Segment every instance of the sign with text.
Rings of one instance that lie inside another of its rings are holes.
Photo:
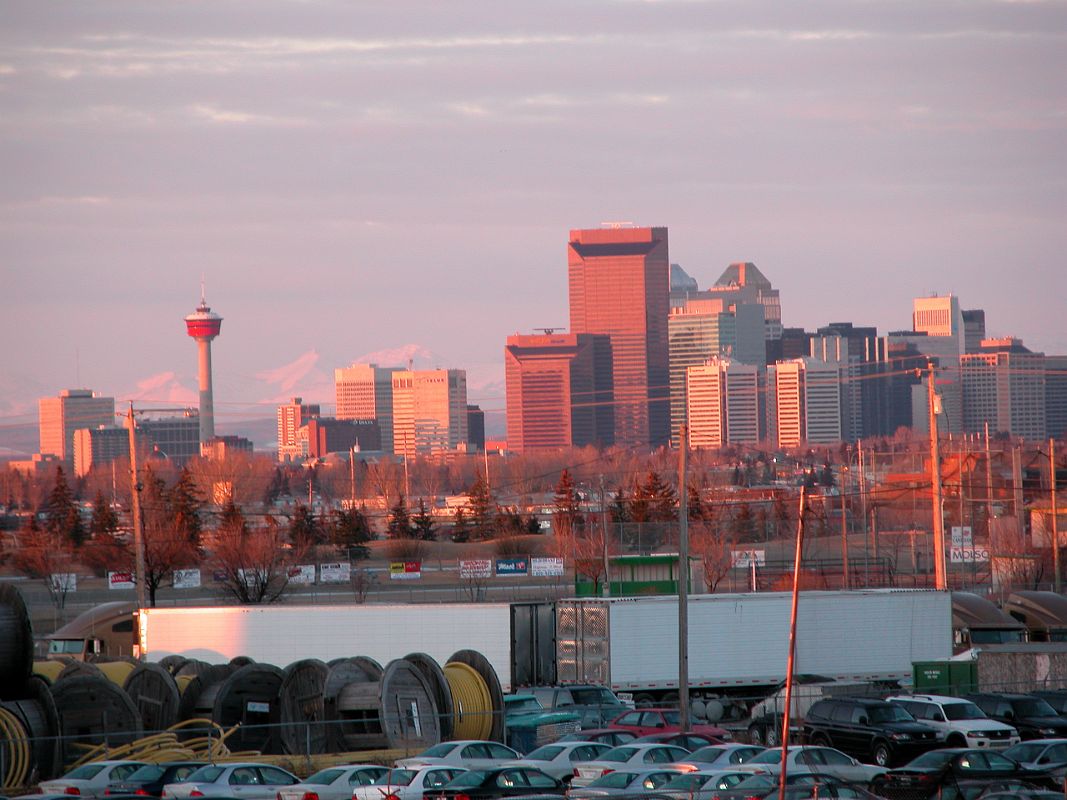
[[[49,580],[52,590],[56,592],[72,592],[76,591],[77,583],[77,577],[76,573],[54,573],[49,575]]]
[[[969,526],[953,526],[951,529],[951,544],[952,548],[973,548],[973,543],[972,528]]]
[[[530,559],[530,572],[532,576],[539,577],[558,577],[564,575],[564,561],[562,558],[546,557],[534,557]]]
[[[309,585],[315,583],[315,567],[312,563],[307,565],[295,565],[288,568],[288,579],[289,583],[297,585]]]
[[[404,562],[390,562],[390,579],[395,580],[413,580],[421,578],[421,561],[406,561]]]
[[[199,569],[178,569],[173,572],[172,580],[174,589],[192,589],[201,587],[201,574]]]
[[[765,566],[766,560],[766,550],[734,550],[732,553],[732,566],[736,568],[749,568],[754,565],[760,567]]]
[[[460,579],[472,579],[489,578],[492,574],[493,565],[490,559],[460,560]]]
[[[333,563],[320,563],[319,568],[320,582],[324,584],[348,583],[351,577],[351,564],[348,562],[335,562]]]
[[[951,563],[967,563],[988,562],[990,558],[989,548],[980,546],[976,547],[957,547],[953,546],[950,550],[950,559]]]
[[[130,589],[135,588],[135,581],[133,573],[128,571],[108,571],[107,576],[109,589],[113,590]]]
[[[507,559],[497,559],[495,568],[497,576],[505,577],[529,575],[529,561],[525,558],[509,558]]]

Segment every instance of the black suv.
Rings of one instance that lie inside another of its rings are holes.
[[[1023,740],[1046,738],[1067,738],[1067,720],[1057,714],[1056,710],[1043,699],[1028,694],[1001,693],[970,694],[966,698],[978,705],[987,716],[1015,727]]]
[[[918,722],[901,706],[881,700],[845,697],[818,701],[809,710],[804,721],[804,736],[807,743],[814,745],[832,746],[862,760],[868,760],[880,766],[903,763],[920,754],[939,746],[936,729]]]

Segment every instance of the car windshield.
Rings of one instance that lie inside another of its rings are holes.
[[[1047,745],[1039,744],[1020,743],[1003,751],[1003,755],[1017,762],[1028,762],[1035,761],[1045,749]]]
[[[766,750],[749,759],[749,764],[776,764],[781,762],[781,749],[773,749],[771,750]]]
[[[139,768],[129,775],[126,780],[130,782],[137,782],[141,781],[148,782],[156,780],[164,775],[164,768],[157,765],[147,765]]]
[[[903,708],[895,704],[887,704],[883,706],[874,706],[869,710],[868,718],[871,723],[904,722],[914,721],[914,718]]]
[[[671,779],[660,788],[664,790],[678,789],[683,790],[692,790],[701,788],[712,776],[708,775],[690,774],[682,774]]]
[[[955,753],[950,751],[934,750],[917,757],[907,764],[905,768],[938,768],[943,766],[954,757]]]
[[[571,694],[574,704],[583,705],[621,705],[621,703],[613,693],[605,688],[601,687],[593,687],[591,688],[571,689]]]
[[[506,712],[524,711],[542,711],[543,708],[537,699],[532,696],[526,696],[513,699],[508,698],[505,703],[505,708]]]
[[[64,778],[73,779],[81,779],[86,780],[95,777],[104,767],[104,765],[98,764],[88,764],[77,768],[64,776]]]
[[[945,715],[948,720],[973,720],[986,718],[986,716],[977,705],[967,702],[962,702],[958,703],[948,703],[942,706]]]
[[[668,725],[680,725],[680,713],[677,711],[670,710],[661,712],[664,720]]]
[[[406,786],[410,785],[417,773],[417,770],[395,769],[389,772],[387,779],[383,782],[396,786]]]
[[[632,747],[617,747],[599,756],[597,760],[601,761],[605,761],[623,763],[629,760],[638,751]]]
[[[444,743],[433,746],[425,751],[421,755],[425,757],[444,757],[454,750],[458,745],[454,743]]]
[[[480,786],[485,780],[488,774],[484,771],[479,771],[475,770],[466,772],[459,775],[446,785],[449,787],[475,787]]]
[[[224,768],[220,766],[209,765],[200,768],[193,772],[188,778],[188,782],[192,783],[199,782],[214,782],[222,773]]]
[[[1036,698],[1029,698],[1013,702],[1013,708],[1017,716],[1022,717],[1053,717],[1057,716],[1056,712],[1046,701]]]
[[[304,782],[308,784],[327,785],[332,783],[342,774],[342,770],[336,769],[324,769],[309,776]]]
[[[742,790],[764,788],[770,787],[775,785],[775,778],[768,775],[760,774],[749,777],[737,784],[735,788]]]
[[[546,745],[531,752],[526,756],[526,760],[545,761],[550,761],[562,753],[565,748],[555,745]]]

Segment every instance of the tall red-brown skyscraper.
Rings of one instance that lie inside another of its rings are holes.
[[[669,286],[668,232],[666,227],[571,230],[568,248],[570,323],[571,333],[607,333],[611,344],[614,397],[614,442],[623,447],[658,446],[668,443],[670,433],[668,336]]]

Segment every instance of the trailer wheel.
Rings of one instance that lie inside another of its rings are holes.
[[[768,748],[775,748],[781,746],[781,736],[779,730],[778,724],[773,723],[767,727],[765,743]]]
[[[655,700],[651,695],[644,693],[638,693],[640,694],[635,694],[633,700],[636,708],[651,708],[655,706]]]
[[[748,729],[748,737],[749,743],[758,746],[764,746],[766,740],[765,727],[761,724],[752,724]]]

